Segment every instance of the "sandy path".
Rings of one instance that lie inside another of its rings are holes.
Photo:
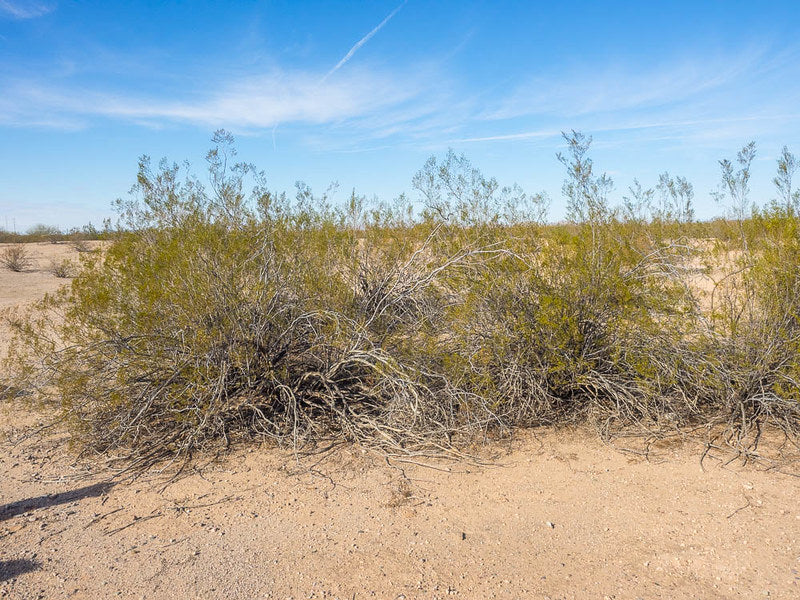
[[[488,468],[459,463],[437,465],[438,470],[405,463],[392,466],[353,447],[336,450],[315,466],[318,457],[297,462],[289,455],[264,447],[241,452],[163,488],[156,477],[111,486],[102,475],[85,475],[54,434],[47,440],[0,444],[0,598],[342,598],[736,598],[800,598],[800,479],[779,472],[707,459],[702,470],[696,445],[663,450],[649,461],[605,446],[594,436],[579,432],[524,434]],[[36,421],[36,415],[1,407],[0,430],[14,439],[14,426]]]

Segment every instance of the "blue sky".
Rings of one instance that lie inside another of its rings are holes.
[[[661,2],[424,2],[420,0],[359,2],[89,2],[46,0],[0,0],[0,225],[22,230],[37,222],[69,227],[111,216],[110,202],[126,194],[134,179],[139,155],[190,161],[200,173],[213,130],[226,127],[236,135],[241,157],[265,170],[274,189],[291,191],[298,179],[321,191],[337,180],[342,199],[354,188],[361,194],[389,199],[411,189],[410,180],[428,156],[454,149],[503,183],[517,182],[530,192],[547,191],[553,200],[551,219],[563,217],[562,170],[554,155],[564,148],[559,131],[576,129],[592,135],[594,164],[614,178],[619,200],[634,177],[651,187],[662,170],[687,177],[695,186],[698,217],[709,217],[722,211],[709,196],[718,179],[717,159],[729,157],[751,139],[759,145],[752,184],[754,200],[771,199],[775,159],[784,144],[800,155],[800,2],[713,1]]]

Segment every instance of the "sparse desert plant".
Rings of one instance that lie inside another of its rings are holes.
[[[64,259],[60,260],[51,260],[48,269],[53,275],[59,278],[69,278],[75,273],[75,266],[73,262],[68,259]]]
[[[5,247],[0,253],[0,263],[11,271],[18,272],[22,272],[31,267],[33,262],[29,252],[23,244],[16,244]]]
[[[93,251],[91,244],[86,240],[79,238],[73,238],[69,243],[70,247],[74,250],[79,253],[88,253]]]
[[[800,223],[790,207],[775,206],[770,209],[758,212],[741,228],[748,245],[730,252],[723,246],[721,251],[728,254],[723,273],[714,289],[717,299],[707,322],[708,330],[699,349],[703,358],[685,366],[682,372],[689,376],[684,388],[702,403],[716,407],[716,413],[708,421],[727,425],[723,434],[728,444],[747,455],[757,447],[765,426],[770,425],[781,430],[796,444],[800,417],[800,236]]]
[[[800,164],[794,154],[789,151],[788,147],[784,146],[782,150],[781,154],[777,160],[777,174],[773,179],[773,183],[778,191],[779,197],[774,201],[776,205],[784,209],[788,215],[793,216],[798,214],[798,208],[800,208],[800,190],[794,189],[793,184],[793,178]]]

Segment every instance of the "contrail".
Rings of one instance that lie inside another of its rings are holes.
[[[404,0],[401,4],[394,9],[385,19],[367,34],[355,44],[341,60],[323,77],[322,81],[324,81],[349,61],[356,52],[387,24],[399,11],[407,2],[409,0]]]

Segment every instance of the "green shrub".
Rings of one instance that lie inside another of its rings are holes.
[[[422,337],[432,337],[420,323],[438,323],[441,290],[435,289],[436,259],[401,236],[377,224],[362,233],[344,225],[347,215],[327,209],[309,194],[298,209],[288,210],[285,200],[256,185],[249,203],[242,190],[251,167],[238,164],[226,172],[217,154],[231,149],[224,145],[209,154],[213,195],[202,194],[191,179],[178,181],[178,168],[164,165],[154,173],[146,159],[142,160],[137,189],[139,196],[123,207],[132,231],[118,237],[102,255],[87,255],[71,287],[43,300],[28,319],[17,321],[17,371],[56,405],[78,440],[103,452],[125,453],[135,464],[146,465],[159,458],[190,455],[197,448],[257,435],[292,444],[338,438],[397,449],[448,437],[455,412],[448,405],[447,382],[420,369],[427,363],[412,350]]]
[[[728,442],[739,450],[748,451],[758,444],[764,426],[770,423],[794,439],[800,419],[800,275],[800,224],[795,216],[780,209],[773,209],[756,214],[738,228],[745,243],[730,250],[724,246],[726,272],[714,289],[717,301],[711,312],[701,351],[704,357],[684,369],[698,385],[687,386],[691,393],[715,409],[708,421],[727,425],[724,435]]]
[[[606,431],[613,422],[656,427],[664,416],[685,412],[672,395],[670,371],[675,368],[668,352],[657,350],[676,346],[682,332],[680,321],[691,319],[691,297],[687,296],[682,276],[688,247],[656,237],[658,230],[635,222],[619,222],[607,204],[605,195],[612,182],[606,175],[594,176],[587,154],[589,139],[570,137],[571,158],[562,158],[568,173],[564,189],[574,221],[571,225],[530,229],[508,246],[511,252],[485,269],[471,282],[466,302],[452,311],[452,327],[459,332],[456,354],[462,358],[459,377],[469,382],[498,422],[507,426],[572,423],[592,419]]]
[[[623,210],[610,206],[611,178],[596,173],[588,152],[591,140],[574,132],[567,139],[565,192],[571,221],[558,225],[543,224],[547,198],[486,178],[461,155],[429,160],[412,181],[425,208],[417,215],[408,199],[371,206],[353,192],[343,206],[299,183],[294,201],[269,191],[263,174],[236,159],[230,135],[218,131],[208,156],[209,176],[205,184],[165,161],[155,167],[143,156],[132,198],[118,203],[122,229],[100,253],[83,253],[74,282],[11,321],[16,333],[10,359],[16,389],[36,392],[57,409],[78,443],[144,467],[164,458],[188,458],[197,450],[242,439],[265,438],[295,446],[344,440],[380,448],[383,452],[452,452],[470,436],[544,424],[594,423],[605,436],[619,430],[654,433],[704,425],[738,451],[751,453],[764,426],[778,426],[795,442],[800,428],[800,237],[794,208],[775,207],[743,218],[753,146],[741,158],[742,170],[723,163],[725,188],[738,207],[734,220],[692,223],[692,186],[683,178],[660,177],[661,205],[644,217],[654,193],[635,185]],[[715,279],[714,291],[705,299],[696,283],[701,276]]]

